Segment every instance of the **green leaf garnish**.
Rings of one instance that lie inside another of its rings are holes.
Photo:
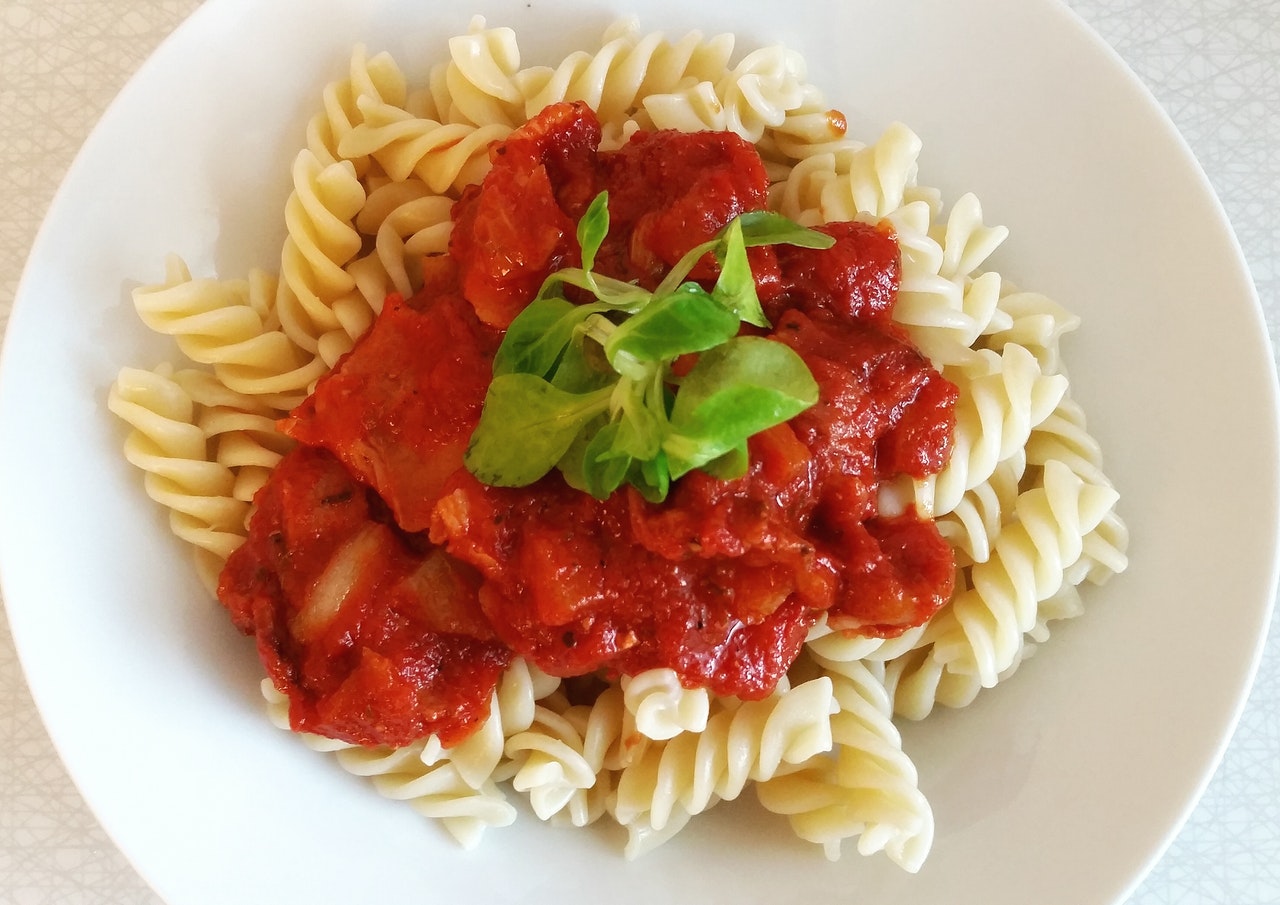
[[[571,341],[575,330],[593,311],[593,306],[577,306],[562,297],[538,298],[524,308],[510,324],[504,339],[495,356],[493,367],[494,374],[523,373],[546,377],[553,372]]]
[[[745,439],[742,443],[725,453],[701,466],[701,470],[723,480],[731,480],[742,477],[746,474],[749,464],[749,457],[747,444]]]
[[[594,265],[595,256],[607,235],[609,227],[608,192],[601,192],[594,199],[578,223],[576,235],[581,251],[582,268],[584,272],[590,273]]]
[[[555,463],[561,458],[587,422],[608,408],[611,387],[588,394],[573,394],[562,391],[538,376],[520,373],[495,376],[488,390],[479,424],[473,434],[465,456],[466,467],[482,482],[495,486],[518,487],[535,482],[551,469],[545,462]]]
[[[727,308],[737,314],[742,321],[759,327],[768,327],[769,323],[759,301],[752,272],[747,257],[741,218],[735,218],[725,229],[725,239],[721,264],[721,272],[712,295]]]
[[[610,230],[607,193],[595,197],[576,227],[583,266],[551,273],[534,301],[513,320],[495,357],[493,380],[465,457],[466,466],[480,481],[497,486],[526,486],[558,467],[568,484],[603,499],[628,482],[653,503],[666,499],[672,481],[698,468],[724,480],[739,477],[748,470],[748,438],[798,414],[817,400],[817,386],[802,359],[787,346],[765,337],[739,335],[742,323],[769,327],[757,294],[746,248],[777,243],[824,249],[835,240],[770,212],[750,212],[734,219],[711,240],[688,251],[654,291],[593,272],[596,256]],[[685,278],[708,253],[720,264],[720,273],[711,291]],[[593,302],[577,305],[563,294],[570,285],[591,294]],[[678,379],[672,368],[677,358],[698,355],[691,369]]]
[[[744,242],[747,247],[782,244],[815,249],[827,249],[835,243],[831,236],[803,226],[781,215],[771,211],[752,211],[742,214],[737,218],[742,230]]]
[[[800,356],[785,344],[761,337],[745,336],[736,338],[703,354],[691,372],[681,382],[670,416],[671,431],[663,442],[673,480],[739,448],[751,436],[790,419],[818,401],[818,386]]]
[[[596,432],[584,450],[582,467],[585,480],[585,491],[600,499],[607,498],[625,481],[633,461],[631,457],[617,448],[617,438],[622,426],[623,421],[612,421]]]
[[[738,333],[740,322],[738,315],[696,284],[687,282],[669,295],[654,301],[619,325],[603,345],[610,363],[620,351],[642,362],[658,362],[691,353],[704,351],[726,342]]]

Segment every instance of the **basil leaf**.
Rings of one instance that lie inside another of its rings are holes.
[[[567,394],[536,375],[512,373],[495,376],[487,392],[480,420],[464,456],[465,465],[481,482],[495,486],[517,487],[533,483],[556,466],[585,424],[607,408],[613,388],[609,387],[587,394]]]
[[[814,229],[804,227],[782,215],[769,211],[751,211],[743,214],[737,219],[741,229],[745,246],[754,246],[784,244],[802,247],[820,249],[830,248],[836,242],[833,237]]]
[[[734,218],[723,232],[723,244],[720,258],[721,272],[711,295],[743,321],[761,327],[770,327],[769,322],[761,306],[747,256],[744,242],[741,218]]]
[[[605,345],[605,353],[612,365],[619,353],[625,353],[642,362],[655,362],[674,358],[687,353],[704,351],[725,342],[737,334],[739,327],[739,315],[718,302],[697,284],[685,283],[672,294],[654,301],[618,326]]]
[[[739,337],[704,353],[679,386],[670,416],[671,432],[663,441],[673,480],[726,454],[754,434],[794,417],[817,401],[818,387],[801,357],[786,345],[764,337]]]

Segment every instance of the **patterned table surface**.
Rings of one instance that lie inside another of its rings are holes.
[[[1280,340],[1280,0],[1070,0],[1070,5],[1112,45],[1148,85],[1190,143],[1223,202],[1242,245],[1261,297],[1273,344]],[[198,0],[0,0],[0,171],[5,179],[0,217],[0,333],[5,328],[23,261],[50,199],[79,145],[118,89],[158,43],[198,5]],[[22,905],[139,905],[159,902],[102,831],[61,768],[27,690],[5,621],[0,615],[0,901]],[[1257,905],[1280,902],[1280,630],[1273,630],[1247,708],[1221,765],[1197,808],[1162,860],[1132,896],[1130,905]]]

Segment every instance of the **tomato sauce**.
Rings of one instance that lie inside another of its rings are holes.
[[[501,333],[480,323],[472,306],[455,291],[456,274],[438,267],[433,286],[411,299],[387,298],[382,313],[360,343],[360,353],[348,356],[280,426],[282,432],[304,444],[328,448],[363,484],[376,488],[404,531],[426,531],[445,480],[462,465],[465,450],[480,413]]]
[[[594,269],[652,288],[689,249],[710,238],[730,219],[767,203],[768,179],[754,147],[729,133],[639,133],[618,152],[599,153],[600,125],[583,103],[551,106],[491,151],[492,171],[456,203],[449,255],[426,261],[427,287],[411,300],[389,299],[373,328],[281,425],[299,444],[260,493],[248,541],[227,563],[219,594],[239,628],[254,635],[275,684],[290,694],[293,725],[363,744],[398,744],[432,731],[450,745],[482,720],[499,674],[514,654],[560,676],[633,674],[654,667],[672,667],[686,684],[745,698],[765,697],[785,673],[817,618],[864,635],[893,636],[928,619],[952,594],[954,566],[950,549],[929,520],[878,512],[878,487],[898,475],[923,476],[940,470],[949,456],[956,393],[891,320],[901,272],[897,244],[889,228],[852,222],[823,227],[836,241],[831,249],[751,248],[752,269],[775,338],[804,358],[819,387],[819,402],[796,419],[750,438],[748,472],[732,481],[692,471],[657,505],[628,487],[601,501],[567,486],[556,471],[525,489],[486,487],[462,467],[462,453],[479,416],[500,334],[554,270],[581,264],[575,224],[597,192],[609,191],[611,227]],[[709,257],[698,264],[692,278],[713,281],[717,265]]]
[[[510,650],[497,639],[477,604],[478,576],[468,567],[397,526],[380,499],[325,450],[301,445],[281,461],[258,496],[248,539],[229,560],[221,578],[219,595],[240,630],[257,636],[259,654],[276,686],[289,694],[292,727],[362,745],[404,745],[435,731],[447,745],[467,737],[487,713],[491,692],[510,659]]]

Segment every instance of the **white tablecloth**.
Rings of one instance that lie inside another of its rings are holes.
[[[1280,1],[1274,0],[1071,0],[1071,6],[1114,46],[1151,89],[1188,140],[1223,201],[1242,244],[1261,296],[1273,344],[1280,335]],[[53,192],[85,135],[122,84],[157,44],[198,5],[197,0],[0,0],[0,309],[0,332],[5,326],[23,261]],[[7,628],[0,617],[0,901],[17,905],[139,905],[159,902],[101,830],[59,764],[26,688]],[[1253,693],[1219,770],[1183,831],[1131,899],[1131,905],[1261,905],[1280,902],[1280,631],[1272,631]],[[1106,833],[1108,816],[1099,814],[1098,833]]]

